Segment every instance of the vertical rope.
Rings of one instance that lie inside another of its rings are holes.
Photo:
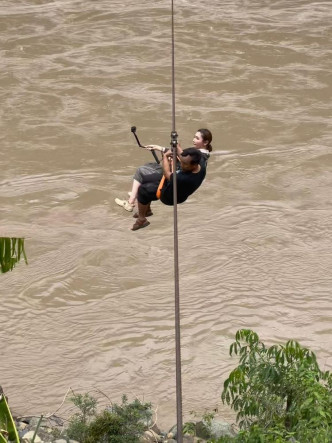
[[[174,25],[174,1],[172,0],[171,17],[172,15],[172,123],[171,144],[173,156],[173,201],[174,237],[174,271],[175,305],[175,333],[176,367],[176,394],[177,416],[177,443],[183,443],[183,438],[182,429],[183,425],[182,420],[182,391],[181,368],[181,347],[180,324],[180,304],[179,281],[179,267],[178,244],[177,202],[177,183],[176,179],[177,145],[177,137],[175,121],[175,48]]]
[[[172,30],[171,34],[172,38],[172,132],[176,133],[175,124],[175,44],[174,23],[174,0],[172,0],[171,8],[171,26]],[[172,137],[172,141],[173,143],[173,139]]]

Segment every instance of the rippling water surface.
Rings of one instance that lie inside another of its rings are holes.
[[[136,167],[152,159],[151,154],[137,148],[129,127],[136,125],[141,142],[169,145],[171,128],[171,75],[170,4],[162,0],[146,0],[142,6],[135,1],[32,0],[2,1],[0,7],[1,70],[0,75],[1,176],[0,181],[0,235],[25,236],[29,265],[20,264],[13,272],[0,276],[1,367],[0,380],[16,413],[24,414],[52,412],[58,408],[69,386],[84,392],[98,389],[118,401],[123,392],[158,404],[158,421],[165,426],[175,422],[173,239],[172,209],[156,203],[149,228],[134,233],[129,230],[134,220],[113,202],[115,197],[125,197]],[[317,353],[322,368],[332,369],[331,285],[332,154],[331,147],[331,36],[332,11],[330,1],[201,1],[175,0],[176,75],[176,126],[182,144],[189,146],[196,129],[207,126],[213,133],[213,150],[204,184],[179,210],[179,241],[184,414],[219,407],[224,415],[229,414],[220,403],[221,384],[236,362],[227,352],[238,328],[253,328],[268,345],[294,338]]]

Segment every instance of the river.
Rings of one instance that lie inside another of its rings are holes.
[[[115,197],[126,198],[136,166],[153,160],[151,153],[139,148],[129,128],[135,124],[141,142],[169,146],[172,126],[171,87],[171,4],[163,0],[129,1],[39,0],[0,1],[1,70],[0,75],[1,176],[0,181],[0,235],[24,237],[29,264],[20,263],[13,272],[0,275],[0,332],[1,354],[0,382],[9,398],[12,409],[19,414],[47,414],[57,410],[70,386],[74,391],[95,393],[102,402],[119,401],[123,393],[155,404],[161,427],[175,423],[173,211],[156,201],[150,227],[132,233],[132,216],[114,204]],[[332,62],[332,11],[330,1],[288,0],[231,0],[219,1],[175,0],[175,71],[176,127],[182,146],[190,146],[196,130],[205,126],[213,132],[213,150],[204,184],[186,203],[178,206],[181,316],[181,344],[184,420],[190,418],[190,411],[202,412],[217,408],[225,418],[233,416],[220,400],[223,382],[238,360],[229,356],[229,347],[238,328],[253,328],[267,345],[294,339],[317,354],[321,368],[332,370],[331,286],[332,248],[332,150],[331,114]],[[70,408],[66,401],[59,414]]]

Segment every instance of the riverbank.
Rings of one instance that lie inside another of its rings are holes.
[[[54,415],[50,417],[39,417],[33,416],[13,417],[20,437],[21,443],[49,443],[82,443],[79,441],[66,437],[66,422],[60,417]],[[183,439],[183,443],[207,443],[210,437],[218,438],[225,435],[235,436],[235,432],[231,425],[220,420],[214,419],[209,423],[209,431],[206,425],[202,421],[196,422],[191,422],[189,427],[194,435],[189,434],[184,434]],[[156,423],[153,423],[144,433],[140,439],[140,443],[177,443],[177,438],[176,425],[167,431],[160,430]]]

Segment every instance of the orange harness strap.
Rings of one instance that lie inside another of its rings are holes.
[[[156,194],[157,199],[159,200],[161,195],[161,191],[164,185],[166,176],[165,178],[164,174],[161,178]],[[170,161],[170,165],[171,171],[172,173],[172,165],[173,165],[172,161]],[[179,157],[176,158],[180,161]]]
[[[160,199],[161,195],[161,190],[164,184],[165,180],[165,175],[163,175],[158,187],[156,194],[157,199]]]
[[[157,199],[160,199],[161,195],[161,190],[163,187],[165,180],[165,175],[163,175],[159,184],[156,194]],[[170,167],[172,173],[172,161],[170,161]],[[176,158],[179,160],[179,157]]]

